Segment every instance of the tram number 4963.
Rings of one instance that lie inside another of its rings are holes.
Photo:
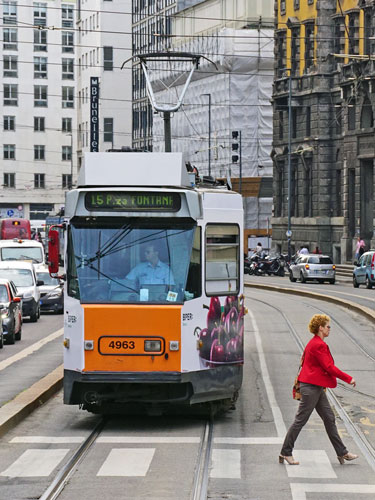
[[[118,341],[111,340],[113,341],[109,342],[108,347],[114,349],[135,349],[135,343],[136,342],[132,341],[123,340],[125,341],[116,340]]]

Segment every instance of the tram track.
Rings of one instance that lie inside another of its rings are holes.
[[[345,424],[348,431],[366,459],[371,468],[375,471],[375,448],[368,440],[364,434],[353,421],[350,416],[346,411],[337,397],[331,389],[327,389],[327,394],[329,401]],[[288,326],[290,332],[300,351],[301,355],[304,349],[304,345],[299,335],[290,320],[281,308],[262,300],[252,297],[251,300],[261,303],[279,312]],[[349,333],[345,327],[334,320],[351,341],[357,346],[361,353],[375,361],[372,355],[366,351],[364,347],[357,345],[352,336],[347,334]],[[328,314],[321,309],[315,308],[325,314]],[[329,316],[333,319],[332,315],[330,313]]]

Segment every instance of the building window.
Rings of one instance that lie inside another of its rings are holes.
[[[6,131],[15,131],[15,116],[4,116],[3,119],[3,130]]]
[[[43,79],[47,78],[47,58],[45,57],[34,57],[34,78],[37,79]]]
[[[348,103],[348,130],[355,130],[356,126],[356,103],[355,98],[352,98]]]
[[[300,6],[300,0],[294,0],[294,10],[299,10]]]
[[[74,13],[74,5],[62,4],[61,11],[62,27],[64,28],[68,27],[73,27]]]
[[[6,188],[15,188],[15,173],[4,173],[3,176],[3,187]]]
[[[14,160],[15,158],[15,145],[13,144],[4,144],[3,147],[3,159],[6,160]]]
[[[74,80],[74,59],[70,58],[62,58],[62,79],[65,80]]]
[[[282,140],[284,136],[284,115],[283,111],[279,111],[279,139]]]
[[[311,135],[311,107],[309,106],[308,105],[305,109],[306,128],[306,137],[310,137]]]
[[[45,160],[45,146],[43,145],[34,145],[34,160]]]
[[[62,120],[62,132],[69,133],[67,132],[72,132],[72,118],[63,117]]]
[[[17,56],[9,55],[3,55],[3,77],[12,77],[16,78],[18,75],[18,58]]]
[[[13,25],[17,23],[17,2],[14,0],[4,0],[3,3],[3,24],[13,24]]]
[[[297,75],[299,70],[300,52],[300,29],[301,28],[297,27],[291,30],[291,69],[292,75]]]
[[[361,119],[360,128],[372,128],[374,124],[373,116],[373,112],[371,103],[367,95],[364,99],[361,112]]]
[[[62,161],[71,161],[72,157],[72,150],[71,146],[62,146]]]
[[[34,188],[37,189],[44,189],[45,187],[45,174],[39,173],[35,174],[34,175]]]
[[[104,61],[104,71],[113,71],[113,47],[110,47],[106,46],[108,47],[103,47]]]
[[[46,26],[47,22],[47,3],[35,2],[34,3],[33,5],[34,25],[39,26]]]
[[[342,197],[341,193],[342,189],[342,182],[341,169],[337,169],[336,172],[336,216],[342,216]]]
[[[298,112],[298,108],[294,108],[296,107],[292,108],[292,124],[291,137],[293,138],[297,138],[297,131],[298,133],[297,126]]]
[[[62,87],[62,108],[74,108],[74,87]]]
[[[63,31],[62,34],[62,52],[65,53],[73,53],[74,51],[74,32]]]
[[[283,15],[286,13],[286,0],[280,0],[280,14]]]
[[[312,214],[311,210],[312,188],[312,177],[311,179],[312,171],[312,159],[313,158],[309,157],[305,159],[304,166],[304,180],[302,189],[304,190],[303,203],[303,217],[310,217]]]
[[[104,133],[104,142],[109,142],[113,143],[113,118],[104,118],[104,127],[103,125]]]
[[[41,52],[46,52],[47,50],[47,31],[45,30],[36,29],[35,31],[34,29],[34,52],[43,51]]]
[[[48,102],[47,97],[48,93],[47,91],[48,87],[47,86],[35,85],[34,88],[34,107],[46,107],[48,106]]]
[[[277,68],[278,75],[279,77],[283,77],[284,72],[286,68],[286,32],[284,29],[283,31],[277,32],[276,36]]]
[[[359,14],[356,12],[349,14],[348,36],[349,40],[349,53],[352,55],[359,55]]]
[[[45,117],[34,117],[34,131],[39,132],[44,132],[45,130]]]
[[[307,23],[305,26],[305,72],[307,72],[307,70],[313,66],[314,58],[314,23]]]
[[[366,9],[364,15],[364,54],[369,56],[373,54],[373,47],[372,49],[373,43],[372,44],[373,37],[373,30],[372,21],[374,14],[373,10],[371,9]]]
[[[65,189],[71,189],[72,187],[72,175],[70,174],[62,174],[62,188]]]
[[[3,49],[6,50],[17,50],[18,48],[17,42],[18,36],[17,29],[15,28],[3,28]]]
[[[4,98],[3,105],[6,106],[17,106],[18,104],[18,86],[15,84],[4,84],[3,87],[3,94]]]

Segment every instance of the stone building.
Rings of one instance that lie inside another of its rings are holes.
[[[325,253],[332,255],[336,263],[352,261],[357,236],[363,236],[368,248],[374,246],[374,160],[375,154],[373,112],[375,101],[375,60],[374,56],[375,0],[276,0],[275,5],[275,74],[273,94],[274,121],[273,149],[272,154],[274,169],[274,216],[272,220],[273,242],[279,250],[286,251],[288,247],[287,230],[289,221],[292,234],[290,243],[292,254],[303,244],[313,250],[317,245]]]

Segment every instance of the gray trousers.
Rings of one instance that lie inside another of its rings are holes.
[[[299,434],[303,427],[307,422],[314,409],[315,409],[323,421],[328,436],[336,452],[337,456],[343,456],[348,452],[339,435],[335,422],[335,417],[323,387],[310,384],[300,383],[302,399],[300,401],[297,413],[294,421],[287,433],[281,451],[281,455],[288,456],[292,455],[295,442]]]

